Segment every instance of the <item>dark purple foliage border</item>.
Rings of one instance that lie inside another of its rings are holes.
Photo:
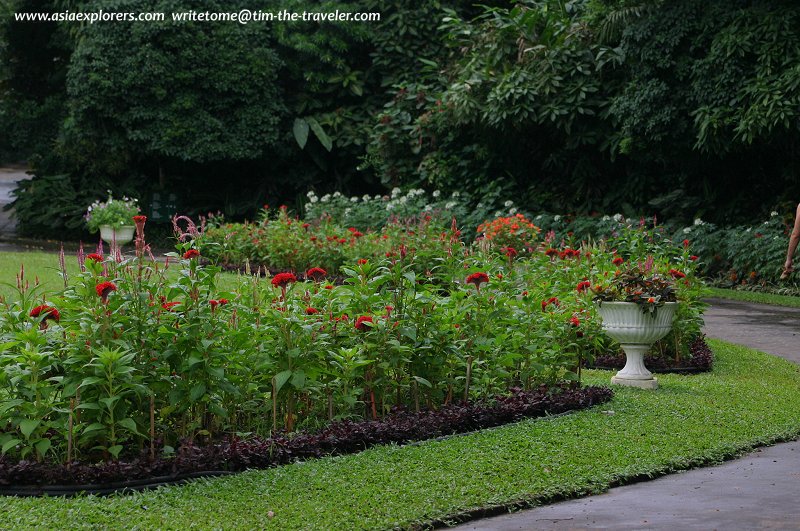
[[[26,461],[15,462],[0,456],[0,493],[9,495],[74,494],[83,491],[105,494],[120,490],[136,490],[168,483],[183,482],[188,478],[206,475],[218,475],[250,469],[263,469],[310,458],[355,453],[380,444],[402,444],[485,429],[529,418],[562,413],[585,408],[609,401],[613,396],[612,390],[603,386],[580,387],[574,384],[564,384],[554,389],[543,387],[529,391],[514,389],[509,396],[497,397],[494,401],[460,405],[450,405],[437,410],[427,410],[419,412],[396,411],[382,419],[374,421],[337,421],[318,432],[266,438],[255,437],[244,439],[232,437],[204,446],[183,442],[173,458],[149,459],[146,452],[137,458],[126,461],[91,463],[73,462],[68,469],[66,465]]]

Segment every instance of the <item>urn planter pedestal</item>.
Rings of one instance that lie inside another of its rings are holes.
[[[134,236],[135,226],[122,226],[114,227],[107,225],[102,225],[100,228],[100,237],[110,245],[120,247],[132,241]]]
[[[666,336],[671,329],[678,303],[670,301],[657,309],[655,314],[643,312],[637,304],[628,302],[601,302],[597,308],[602,320],[602,327],[609,336],[619,342],[626,355],[626,365],[610,381],[614,384],[650,389],[658,389],[658,382],[644,364],[644,356],[654,342]]]

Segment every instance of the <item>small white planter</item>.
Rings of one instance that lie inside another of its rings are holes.
[[[672,324],[678,303],[674,302],[666,303],[656,311],[655,315],[643,312],[637,304],[628,302],[603,302],[597,307],[602,320],[602,327],[609,336],[619,342],[626,354],[626,366],[611,379],[612,384],[624,385],[656,390],[658,383],[644,363],[644,356],[654,342],[666,336],[672,328]]]
[[[102,239],[113,246],[115,244],[120,247],[132,241],[134,237],[135,226],[126,226],[114,227],[106,225],[102,225],[100,228],[100,235]]]

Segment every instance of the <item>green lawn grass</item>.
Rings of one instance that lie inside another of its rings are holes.
[[[750,302],[769,304],[781,306],[796,307],[800,307],[800,297],[774,294],[762,292],[757,292],[719,288],[708,288],[710,297],[720,298]]]
[[[696,376],[660,375],[661,388],[655,392],[619,387],[612,402],[567,416],[527,421],[479,433],[404,447],[382,446],[354,455],[318,460],[222,478],[197,481],[187,485],[138,494],[64,499],[5,499],[0,505],[0,520],[6,528],[184,528],[373,529],[415,526],[482,508],[518,503],[529,504],[601,491],[607,487],[641,475],[653,476],[726,459],[753,447],[800,436],[800,367],[775,357],[718,341],[709,341],[717,356],[714,372]],[[587,383],[606,384],[612,373],[603,371],[586,371]]]

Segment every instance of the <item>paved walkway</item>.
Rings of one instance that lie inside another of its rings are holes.
[[[713,467],[692,470],[667,476],[651,481],[612,489],[606,493],[464,524],[454,529],[491,531],[599,529],[628,530],[721,530],[800,529],[800,440],[760,449],[742,458]],[[787,308],[714,299],[706,317],[706,335],[772,353],[800,363],[800,346],[797,342],[800,331],[800,309]]]
[[[27,168],[20,166],[6,166],[0,168],[0,236],[5,236],[14,235],[16,231],[16,221],[10,213],[1,209],[15,198],[10,193],[17,187],[17,183],[21,180],[29,179],[32,177],[26,173]]]

